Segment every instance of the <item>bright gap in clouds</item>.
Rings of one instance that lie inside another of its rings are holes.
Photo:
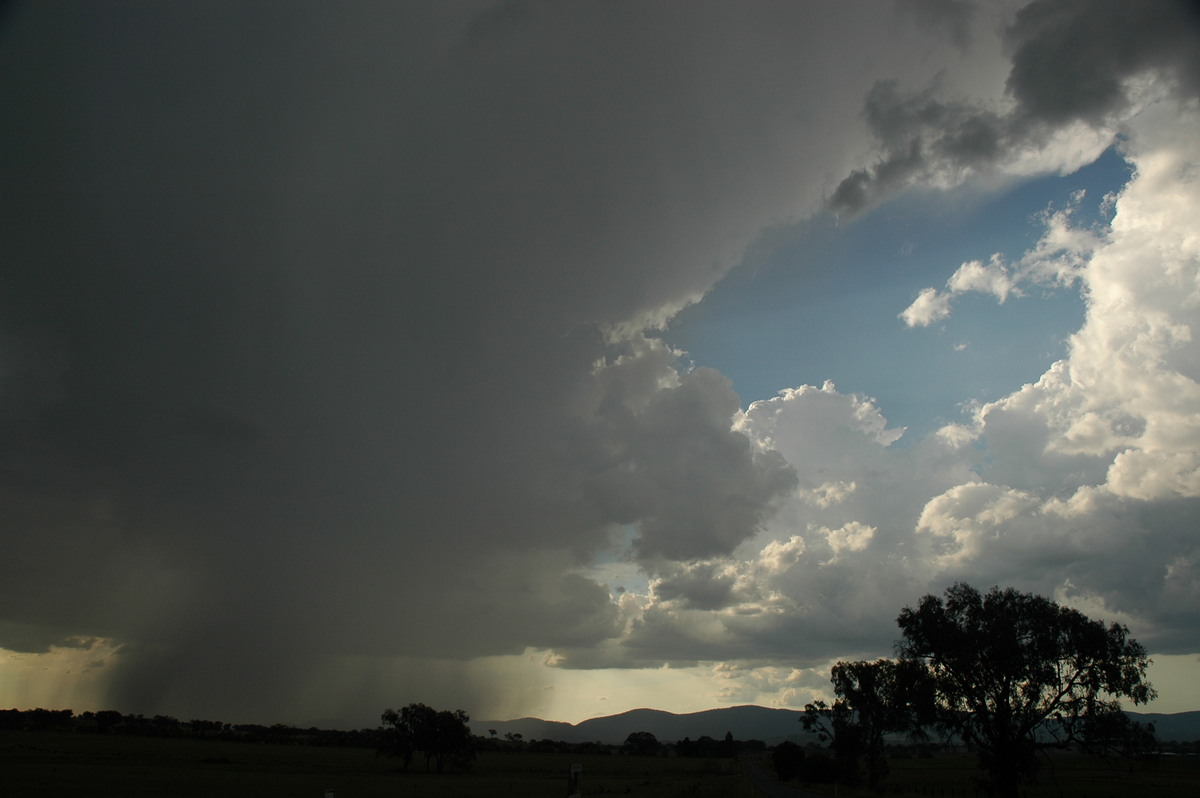
[[[963,296],[954,316],[923,329],[907,330],[899,316],[924,285],[941,285],[960,263],[999,253],[1014,261],[1037,241],[1045,229],[1040,217],[1047,211],[1068,208],[1076,191],[1085,193],[1071,219],[1076,227],[1107,223],[1101,211],[1105,196],[1120,189],[1130,177],[1130,166],[1113,147],[1094,162],[1071,174],[1045,176],[1013,185],[996,195],[964,188],[948,196],[911,191],[856,220],[841,223],[829,216],[773,230],[760,240],[743,265],[715,287],[704,300],[680,313],[663,337],[686,352],[696,365],[713,367],[730,378],[744,406],[789,387],[833,381],[840,390],[873,395],[890,426],[908,428],[902,446],[945,424],[961,420],[964,404],[994,400],[1040,377],[1049,365],[1066,354],[1066,338],[1081,326],[1085,308],[1077,286],[1030,290],[999,305],[993,296]]]

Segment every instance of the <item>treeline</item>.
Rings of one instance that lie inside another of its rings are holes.
[[[160,738],[214,740],[235,742],[365,748],[401,756],[429,752],[432,759],[437,747],[426,745],[422,728],[415,724],[399,734],[391,718],[398,719],[404,710],[384,713],[385,727],[347,731],[285,725],[235,724],[214,720],[191,719],[186,721],[167,715],[124,714],[114,710],[76,713],[70,709],[54,710],[39,708],[30,710],[0,709],[0,731],[46,731],[60,733],[102,734]],[[596,755],[673,756],[710,758],[734,757],[742,753],[761,753],[768,749],[762,740],[734,740],[730,734],[719,740],[708,736],[661,743],[650,732],[635,732],[621,745],[593,741],[575,742],[547,739],[525,739],[519,734],[510,733],[499,738],[494,732],[486,736],[469,736],[469,744],[474,751],[546,753]],[[450,747],[461,746],[466,740],[452,734]],[[464,724],[458,713],[449,713]]]
[[[708,736],[702,736],[694,741],[687,737],[674,743],[660,743],[651,732],[634,732],[629,735],[620,749],[622,753],[644,756],[672,755],[693,758],[734,758],[743,753],[760,753],[768,750],[764,741],[754,739],[746,741],[740,741],[733,738],[729,731],[721,741]]]
[[[497,738],[495,730],[489,730],[488,738],[472,735],[469,729],[469,718],[463,710],[440,711],[420,703],[414,703],[400,709],[386,709],[380,718],[384,724],[378,752],[401,760],[403,769],[407,771],[416,754],[423,756],[426,770],[435,767],[436,771],[469,769],[480,750],[522,752],[649,756],[720,757],[736,758],[742,752],[764,752],[767,746],[761,740],[736,741],[729,732],[719,741],[705,735],[695,741],[686,738],[673,744],[663,744],[649,731],[631,732],[620,747],[595,742],[573,743],[548,740],[525,741],[520,733],[506,733],[503,739]]]
[[[0,730],[33,731],[48,731],[64,733],[106,734],[147,737],[216,740],[238,742],[373,748],[379,747],[382,732],[378,729],[365,729],[349,731],[297,727],[280,724],[268,726],[257,724],[233,724],[220,721],[194,719],[185,721],[166,715],[145,716],[138,714],[123,714],[115,710],[89,711],[77,714],[70,709],[54,710],[38,708],[27,710],[9,709],[0,711]]]
[[[479,751],[546,753],[588,755],[676,756],[694,758],[718,758],[735,757],[742,753],[764,753],[770,748],[763,740],[717,740],[706,735],[694,740],[687,738],[673,742],[647,742],[643,739],[634,743],[615,744],[598,741],[571,742],[551,739],[526,739],[518,733],[508,733],[502,737],[490,736],[486,737],[476,736],[475,740]],[[636,736],[650,733],[634,732]]]

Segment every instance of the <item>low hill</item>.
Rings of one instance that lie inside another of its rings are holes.
[[[615,715],[589,719],[574,725],[531,718],[503,721],[471,722],[472,732],[486,737],[494,729],[500,737],[510,733],[519,733],[526,739],[550,739],[568,742],[587,742],[596,741],[608,744],[621,744],[632,731],[648,731],[663,742],[672,742],[686,738],[697,739],[705,735],[720,740],[729,732],[738,740],[759,739],[772,744],[786,739],[809,740],[798,719],[803,713],[796,710],[774,709],[757,706],[739,706],[684,714],[677,714],[651,709],[637,709]]]
[[[1154,723],[1157,737],[1163,741],[1189,742],[1200,740],[1200,711],[1185,712],[1169,714],[1128,712],[1131,718],[1140,722],[1149,722]]]
[[[596,741],[607,744],[621,744],[632,731],[648,731],[662,742],[674,742],[685,738],[698,739],[704,735],[721,740],[728,731],[737,740],[760,739],[772,745],[788,738],[802,743],[816,738],[804,732],[799,720],[803,713],[797,710],[767,708],[758,706],[738,706],[684,714],[677,714],[651,709],[638,709],[610,716],[594,718],[575,724],[528,718],[504,721],[471,721],[472,733],[487,737],[492,729],[499,738],[509,734],[521,734],[524,740],[545,739],[575,743]],[[1166,741],[1200,741],[1200,711],[1169,714],[1128,712],[1134,720],[1154,723],[1159,739]]]

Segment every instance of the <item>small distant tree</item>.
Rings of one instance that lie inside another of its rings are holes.
[[[858,761],[863,749],[863,739],[862,728],[855,722],[853,713],[846,701],[839,698],[831,706],[820,700],[806,705],[804,714],[800,719],[806,730],[817,734],[820,740],[827,743],[833,753],[837,780],[848,785],[855,785],[858,781]]]
[[[807,705],[802,721],[807,729],[830,741],[846,781],[853,783],[858,779],[858,758],[862,758],[866,765],[868,786],[878,792],[882,791],[888,770],[884,747],[886,735],[902,732],[915,733],[926,718],[925,708],[930,703],[932,684],[919,664],[912,662],[881,659],[874,661],[839,661],[831,670],[831,679],[837,699],[831,707],[821,702]]]
[[[777,778],[782,781],[788,781],[801,775],[805,757],[804,748],[794,742],[785,741],[776,745],[771,754],[771,759]]]
[[[727,731],[721,746],[721,756],[725,758],[736,758],[738,749],[737,742],[730,731]]]
[[[1085,753],[1112,760],[1123,759],[1131,770],[1136,763],[1146,760],[1161,749],[1156,736],[1154,724],[1134,721],[1121,710],[1109,708],[1072,720],[1063,717],[1057,722],[1071,724],[1070,739],[1076,740]]]
[[[396,756],[403,760],[403,768],[407,771],[414,752],[420,752],[425,756],[427,772],[432,762],[438,773],[442,772],[447,764],[464,769],[470,766],[475,754],[474,743],[469,726],[469,716],[463,711],[438,711],[421,703],[413,703],[399,710],[387,709],[381,716],[385,725],[378,751],[380,755]]]
[[[405,772],[409,768],[413,754],[417,749],[417,741],[425,737],[427,728],[435,711],[423,704],[413,703],[399,710],[387,709],[381,715],[384,726],[378,751],[378,755],[393,756],[401,759]]]
[[[452,711],[442,711],[437,713],[434,719],[431,739],[427,742],[424,748],[427,758],[433,756],[437,772],[441,773],[448,763],[456,770],[469,768],[475,757],[475,748],[469,725],[469,717],[462,709]]]
[[[95,713],[95,719],[98,732],[103,733],[111,732],[121,724],[123,717],[120,712],[113,710],[102,710]]]
[[[24,724],[26,728],[41,730],[48,730],[65,731],[73,728],[74,711],[69,709],[57,710],[50,710],[42,708],[28,710],[23,713]]]
[[[155,715],[152,719],[152,726],[156,736],[174,737],[179,736],[181,729],[181,722],[176,718],[172,716],[162,715]]]
[[[622,749],[631,754],[641,756],[655,756],[661,751],[661,745],[655,735],[647,731],[639,731],[628,734]]]
[[[995,794],[1005,798],[1017,796],[1020,783],[1035,776],[1039,734],[1086,744],[1127,725],[1119,718],[1121,696],[1140,704],[1156,695],[1145,678],[1148,661],[1145,649],[1129,636],[1126,626],[1103,624],[1041,596],[995,587],[985,594],[961,582],[947,589],[943,597],[926,595],[915,608],[904,608],[897,619],[904,638],[896,645],[900,657],[924,669],[935,688],[931,707],[939,724],[956,733],[979,752],[981,767],[987,771]],[[1142,726],[1137,733],[1143,736],[1153,731]]]

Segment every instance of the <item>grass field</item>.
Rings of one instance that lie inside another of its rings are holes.
[[[408,773],[401,772],[397,760],[377,757],[368,749],[297,746],[25,731],[0,733],[0,790],[10,796],[85,796],[89,798],[140,798],[145,795],[178,798],[324,798],[329,789],[335,798],[456,798],[470,796],[563,797],[571,764],[583,765],[583,796],[681,796],[749,798],[757,794],[739,764],[733,760],[498,752],[482,753],[469,773],[426,774],[419,756]],[[1189,798],[1200,794],[1200,756],[1167,757],[1131,770],[1060,752],[1043,765],[1039,781],[1022,792],[1030,798],[1118,798],[1122,796]],[[985,796],[971,755],[941,755],[933,758],[892,759],[888,794],[937,798],[973,798]],[[872,795],[843,788],[835,792],[841,798]],[[835,795],[830,785],[803,785],[809,790]]]
[[[1037,782],[1022,788],[1021,795],[1030,798],[1121,798],[1128,796],[1163,798],[1192,798],[1200,794],[1200,756],[1163,757],[1150,764],[1136,765],[1132,771],[1122,763],[1109,763],[1071,753],[1056,753],[1043,760]],[[976,766],[976,757],[966,754],[944,754],[933,758],[891,759],[887,794],[936,798],[983,798],[987,794],[980,781],[981,773]],[[841,798],[864,798],[875,794],[865,790],[849,790],[842,786],[836,793]],[[804,785],[806,789],[834,796],[835,788],[829,785]]]
[[[376,757],[372,750],[294,746],[42,732],[0,732],[0,789],[9,796],[85,796],[89,798],[140,798],[144,796],[170,796],[174,798],[323,798],[329,789],[335,798],[513,796],[563,798],[571,763],[583,764],[583,795],[684,796],[747,798],[756,794],[737,762],[726,760],[523,753],[482,753],[470,773],[426,774],[421,761],[414,760],[412,773],[399,772],[397,760]]]

